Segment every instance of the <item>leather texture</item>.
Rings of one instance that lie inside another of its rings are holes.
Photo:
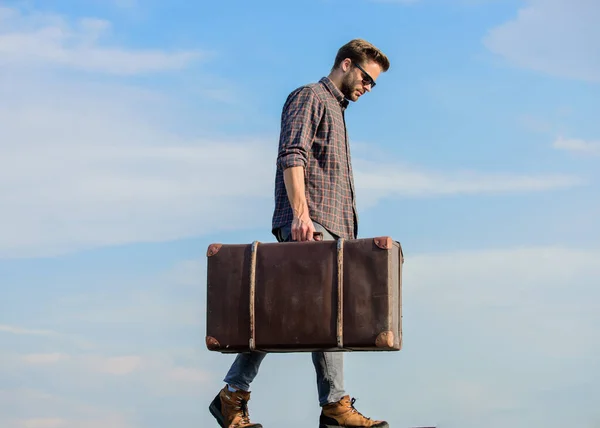
[[[400,243],[388,237],[376,237],[350,240],[237,244],[212,244],[207,251],[207,286],[206,345],[209,350],[225,353],[238,353],[252,350],[267,352],[352,351],[399,351],[402,346],[402,270],[404,258]]]

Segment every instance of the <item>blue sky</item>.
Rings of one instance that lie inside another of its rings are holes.
[[[273,178],[281,107],[291,89],[327,74],[339,46],[358,36],[378,45],[390,57],[391,71],[380,76],[377,87],[347,111],[359,201],[361,237],[390,235],[402,243],[406,257],[404,283],[404,350],[394,354],[349,354],[346,358],[346,387],[364,414],[388,420],[393,427],[436,425],[442,428],[563,426],[600,427],[599,351],[600,209],[600,49],[600,4],[593,0],[472,0],[249,2],[226,3],[141,0],[0,1],[0,426],[8,428],[139,428],[216,426],[207,408],[233,358],[205,350],[205,250],[211,242],[245,243],[270,240]],[[313,368],[309,355],[268,355],[252,388],[251,417],[267,426],[315,424],[319,414]]]

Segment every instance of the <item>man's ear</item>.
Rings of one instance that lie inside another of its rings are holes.
[[[341,68],[343,72],[345,72],[349,70],[351,66],[351,62],[352,62],[350,58],[346,58],[342,61],[341,66]]]

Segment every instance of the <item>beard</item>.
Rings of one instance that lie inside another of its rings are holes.
[[[356,95],[356,83],[350,74],[348,74],[342,79],[341,86],[340,90],[346,99],[353,101],[355,101],[359,98]]]

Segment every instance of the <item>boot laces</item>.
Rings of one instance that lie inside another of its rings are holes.
[[[366,419],[366,420],[370,420],[372,418],[367,417],[362,414],[355,408],[354,403],[356,402],[356,398],[352,398],[350,402],[351,411]]]
[[[243,399],[240,399],[236,404],[238,405],[234,408],[242,414],[240,422],[246,424],[250,424],[248,405],[248,401]]]

